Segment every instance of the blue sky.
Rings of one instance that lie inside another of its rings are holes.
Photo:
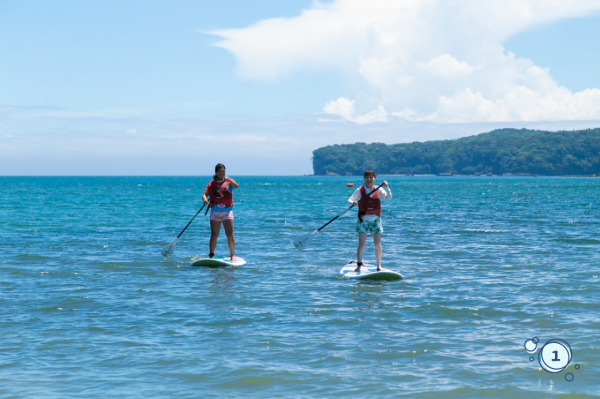
[[[0,175],[209,175],[217,162],[226,164],[231,175],[296,175],[312,173],[311,151],[325,145],[360,141],[394,143],[458,138],[502,127],[523,127],[555,130],[600,127],[600,43],[600,2],[580,0],[553,2],[538,0],[444,2],[413,0],[337,0],[315,2],[307,0],[134,1],[54,1],[0,0]]]

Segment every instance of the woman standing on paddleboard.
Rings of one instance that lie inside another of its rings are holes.
[[[238,188],[238,184],[232,179],[226,176],[226,169],[224,165],[219,163],[215,167],[215,174],[212,181],[208,184],[202,198],[205,204],[210,203],[209,207],[211,208],[210,218],[211,234],[209,249],[209,258],[213,258],[221,225],[223,224],[232,261],[234,257],[235,248],[234,229],[233,202],[233,190]],[[207,198],[212,194],[210,200]]]
[[[365,184],[357,189],[348,200],[348,204],[359,205],[358,216],[358,221],[356,226],[356,230],[359,235],[359,242],[357,250],[357,267],[354,271],[359,272],[362,265],[362,261],[368,233],[372,233],[375,250],[377,263],[377,271],[381,271],[381,259],[382,255],[381,236],[383,232],[383,228],[381,220],[381,199],[388,200],[392,200],[392,194],[387,181],[384,180],[379,187],[374,187],[376,176],[373,170],[367,170],[364,174],[364,180]],[[369,197],[359,203],[358,201],[369,195]],[[378,191],[373,192],[374,189]]]

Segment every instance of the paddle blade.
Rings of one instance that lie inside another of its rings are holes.
[[[162,249],[161,254],[165,258],[170,256],[174,251],[176,246],[177,240],[177,238],[170,243],[168,244]]]
[[[294,241],[294,245],[296,249],[304,249],[309,244],[312,239],[313,235],[318,231],[313,232],[299,238]]]

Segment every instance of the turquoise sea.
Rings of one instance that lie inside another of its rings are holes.
[[[357,239],[354,209],[317,234],[307,249],[299,252],[291,245],[295,238],[315,230],[344,209],[352,190],[346,183],[361,184],[362,177],[243,177],[231,173],[241,187],[235,192],[236,253],[249,263],[239,268],[210,269],[189,267],[191,257],[208,254],[208,218],[203,211],[179,240],[172,258],[162,259],[160,250],[174,239],[201,206],[201,194],[210,177],[0,177],[0,398],[272,398],[579,398],[600,396],[600,178],[501,177],[387,177],[395,199],[384,203],[383,266],[403,273],[403,281],[352,281],[339,278],[339,269],[355,257]],[[541,369],[538,356],[544,345],[554,338],[569,344],[572,358],[565,369],[554,374]],[[225,235],[221,233],[216,255],[227,255]],[[524,342],[537,338],[533,355],[526,351]],[[365,259],[372,262],[375,253],[369,239]]]

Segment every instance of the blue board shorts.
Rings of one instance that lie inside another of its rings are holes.
[[[373,233],[371,234],[383,233],[383,228],[381,218],[377,218],[376,220],[372,221],[363,220],[361,223],[360,219],[357,221],[356,228],[357,233],[366,233],[364,234]]]

